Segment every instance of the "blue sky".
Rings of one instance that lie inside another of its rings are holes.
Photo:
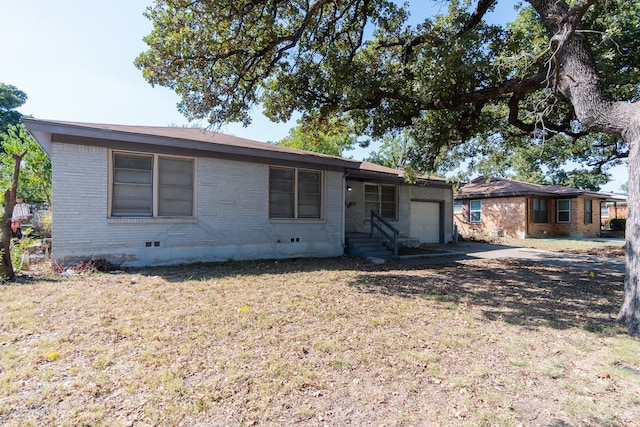
[[[0,0],[0,14],[2,18],[0,52],[0,82],[15,85],[28,95],[28,101],[19,111],[38,118],[84,122],[141,125],[184,125],[189,123],[177,110],[178,96],[168,89],[158,87],[152,88],[142,77],[141,73],[133,64],[135,57],[147,47],[141,39],[151,31],[151,23],[141,14],[153,0],[114,0],[108,1],[84,0]],[[256,107],[253,123],[246,129],[239,124],[230,124],[222,128],[221,132],[261,141],[276,141],[284,138],[295,123],[273,123],[260,114],[260,108]],[[627,166],[615,168],[614,180],[602,190],[619,192],[621,185],[628,180]],[[497,21],[513,16],[511,3],[494,13]],[[370,149],[348,153],[360,160]]]

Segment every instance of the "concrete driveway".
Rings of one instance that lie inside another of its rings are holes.
[[[587,255],[581,255],[528,248],[515,247],[473,242],[463,242],[456,245],[442,245],[438,248],[444,252],[423,256],[402,257],[393,264],[405,265],[446,263],[477,259],[506,259],[540,263],[553,266],[575,268],[596,273],[625,273],[625,258],[612,258]]]

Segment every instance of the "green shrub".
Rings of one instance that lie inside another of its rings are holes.
[[[22,263],[26,262],[28,266],[29,258],[28,260],[29,254],[28,248],[33,244],[33,239],[29,237],[24,237],[23,239],[12,239],[10,249],[11,256],[14,272],[18,275],[22,274],[23,267],[28,268]],[[29,235],[31,231],[29,228],[25,233],[25,236]]]
[[[49,209],[41,214],[38,219],[34,218],[34,227],[38,235],[43,238],[50,238],[52,230],[52,211]]]
[[[615,218],[610,220],[610,226],[611,230],[616,231],[625,231],[626,229],[626,219],[622,218]]]

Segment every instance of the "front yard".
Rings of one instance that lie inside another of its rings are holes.
[[[527,247],[537,249],[561,252],[608,257],[625,257],[624,248],[625,244],[624,239],[567,239],[559,238],[537,239],[536,238],[522,239],[502,237],[495,239],[495,243],[508,246]]]
[[[0,425],[267,425],[337,426],[352,425],[573,425],[640,425],[640,342],[623,334],[614,321],[622,296],[623,276],[601,275],[502,261],[470,261],[447,265],[399,267],[370,265],[360,260],[345,259],[269,261],[143,269],[120,274],[90,273],[64,278],[42,270],[28,283],[0,286]]]

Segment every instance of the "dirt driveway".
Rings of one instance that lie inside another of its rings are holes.
[[[539,263],[550,266],[573,268],[598,273],[614,273],[625,274],[625,257],[592,255],[581,253],[573,253],[565,251],[555,251],[526,247],[480,242],[472,242],[466,241],[455,245],[438,245],[438,253],[422,256],[404,257],[395,262],[399,265],[434,264],[455,262],[467,260],[490,259],[499,259]],[[612,245],[622,246],[622,241],[611,241]],[[583,252],[599,253],[597,251],[591,251],[583,250]]]

